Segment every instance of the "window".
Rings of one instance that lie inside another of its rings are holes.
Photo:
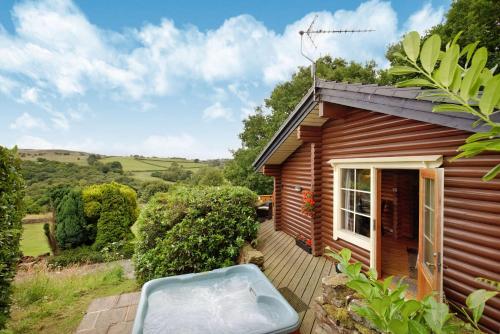
[[[340,193],[341,197],[340,208],[340,229],[344,232],[351,233],[360,236],[370,238],[371,229],[370,226],[371,218],[370,214],[371,208],[371,173],[370,169],[341,169],[341,182]]]
[[[434,223],[435,212],[434,203],[434,180],[426,178],[424,181],[424,197],[425,199],[423,205],[423,222],[424,226],[423,233],[423,255],[424,265],[428,268],[429,272],[433,272],[435,266],[434,261],[435,247],[434,232],[435,228]]]

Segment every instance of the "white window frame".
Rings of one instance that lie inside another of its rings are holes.
[[[377,186],[377,169],[407,169],[438,168],[442,163],[442,155],[430,155],[427,156],[380,157],[341,159],[333,159],[328,161],[333,169],[333,240],[341,239],[366,250],[370,251],[370,267],[376,268],[376,230],[375,232],[377,210],[376,206]],[[341,169],[370,169],[370,237],[369,238],[346,231],[340,228],[341,224]]]

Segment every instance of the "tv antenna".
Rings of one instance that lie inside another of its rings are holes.
[[[316,14],[311,23],[306,31],[301,30],[299,32],[301,39],[300,49],[302,56],[311,62],[311,74],[314,81],[314,86],[315,88],[316,72],[316,62],[304,52],[304,44],[303,46],[304,34],[309,39],[315,49],[317,49],[317,46],[313,38],[313,35],[322,34],[332,34],[353,33],[372,32],[376,30],[370,29],[342,29],[338,30],[330,29],[332,30],[315,29],[314,25],[318,17]]]

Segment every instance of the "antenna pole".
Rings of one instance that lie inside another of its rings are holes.
[[[313,34],[324,34],[347,33],[352,33],[371,32],[376,31],[371,29],[354,29],[350,30],[346,29],[334,30],[325,30],[321,29],[313,30],[313,26],[315,22],[319,15],[315,15],[315,16],[311,23],[306,31],[301,30],[299,32],[301,40],[300,43],[300,51],[302,56],[311,62],[311,74],[313,81],[313,85],[314,93],[315,95],[316,81],[316,61],[314,60],[306,54],[305,55],[303,41],[305,35],[308,37],[316,50],[317,47],[312,37]]]

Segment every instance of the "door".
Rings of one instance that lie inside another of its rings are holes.
[[[419,242],[417,267],[418,273],[418,286],[417,297],[420,299],[429,294],[435,291],[437,299],[441,300],[442,296],[442,253],[443,209],[443,178],[444,170],[441,168],[433,169],[420,169],[420,176],[419,207]]]

